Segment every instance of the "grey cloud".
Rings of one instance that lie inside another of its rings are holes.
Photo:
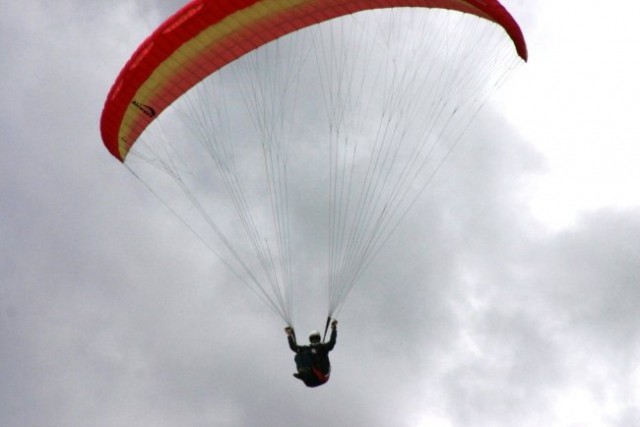
[[[149,10],[148,21],[174,10],[179,2],[119,2],[90,7],[82,2],[63,2],[57,12],[38,2],[12,8],[3,16],[0,40],[9,65],[3,67],[1,111],[0,221],[0,424],[12,427],[31,425],[66,426],[342,425],[367,426],[407,425],[421,413],[434,413],[456,425],[557,425],[556,403],[572,389],[587,390],[603,408],[611,398],[623,409],[606,419],[610,425],[628,426],[637,421],[638,329],[638,211],[601,210],[584,216],[575,228],[554,234],[540,228],[528,214],[522,190],[528,179],[543,170],[543,160],[492,109],[485,110],[459,149],[356,287],[341,314],[339,343],[332,355],[334,369],[330,383],[317,390],[306,390],[291,377],[294,365],[279,320],[242,287],[234,285],[234,277],[103,149],[98,132],[99,113],[114,75],[148,28],[131,28],[127,14]],[[301,334],[316,326],[318,316],[299,313]],[[16,13],[27,11],[32,19],[21,31]],[[316,295],[301,293],[301,307],[314,305]],[[23,54],[6,47],[10,39],[25,45]],[[101,57],[93,53],[94,46],[109,46]]]

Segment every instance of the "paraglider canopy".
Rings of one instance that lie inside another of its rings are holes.
[[[327,282],[328,319],[338,314],[348,294],[453,150],[491,90],[495,90],[514,67],[527,59],[527,48],[517,23],[497,0],[194,0],[173,15],[146,39],[123,68],[108,95],[100,122],[104,145],[192,231],[238,279],[258,295],[289,325],[293,325],[292,289]]]
[[[527,49],[520,28],[503,6],[495,0],[243,0],[195,0],[188,4],[159,27],[138,49],[120,73],[107,98],[101,121],[102,138],[108,150],[118,159],[122,161],[145,128],[168,106],[189,89],[212,73],[250,51],[284,35],[314,24],[363,10],[402,7],[442,8],[472,14],[501,25],[512,40],[519,56],[526,61]]]

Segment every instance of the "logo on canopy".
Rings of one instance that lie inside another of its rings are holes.
[[[131,102],[133,103],[132,104],[139,109],[146,115],[150,117],[155,117],[156,113],[155,109],[148,105],[139,103],[135,100]]]

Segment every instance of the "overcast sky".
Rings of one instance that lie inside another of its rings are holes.
[[[291,377],[294,366],[279,319],[217,267],[211,256],[104,148],[99,133],[99,120],[105,97],[123,63],[149,32],[183,3],[179,1],[0,0],[0,317],[0,426],[45,426],[358,426],[463,427],[508,426],[640,427],[640,181],[639,60],[637,54],[639,5],[633,0],[590,1],[510,0],[503,2],[521,24],[529,45],[530,62],[521,66],[476,119],[470,134],[354,291],[340,318],[338,345],[332,354],[333,375],[328,385],[309,391]]]

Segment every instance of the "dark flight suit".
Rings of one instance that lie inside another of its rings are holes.
[[[335,346],[337,337],[337,329],[332,329],[330,340],[325,343],[320,343],[316,345],[298,346],[294,335],[288,336],[288,340],[291,350],[296,353],[295,360],[298,371],[296,377],[300,379],[309,387],[315,387],[326,383],[329,379],[331,368],[330,362],[328,354]]]

